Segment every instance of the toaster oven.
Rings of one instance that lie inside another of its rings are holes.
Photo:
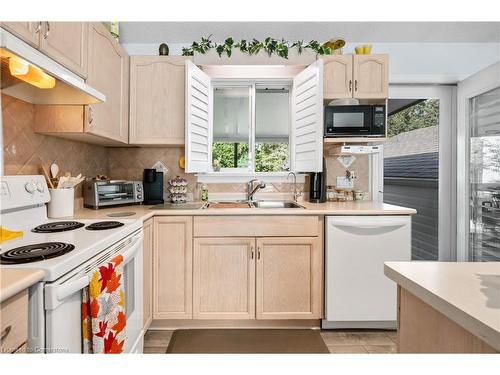
[[[90,208],[98,209],[98,208],[118,205],[139,203],[143,202],[143,186],[142,181],[110,180],[86,180],[83,185],[84,193],[84,206]]]

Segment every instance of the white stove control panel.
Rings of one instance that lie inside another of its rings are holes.
[[[0,209],[1,211],[28,206],[46,204],[50,199],[50,194],[44,177],[40,175],[17,175],[15,176],[6,176],[0,177],[0,194],[1,202]]]

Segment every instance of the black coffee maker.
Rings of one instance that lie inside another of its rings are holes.
[[[143,204],[160,204],[164,203],[163,196],[163,172],[158,172],[154,169],[144,169],[143,185],[144,191],[144,200]]]
[[[327,188],[326,182],[327,178],[326,163],[323,157],[323,167],[322,172],[310,173],[310,178],[309,201],[313,203],[321,203],[326,202]]]

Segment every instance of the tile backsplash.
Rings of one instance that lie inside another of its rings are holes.
[[[87,176],[94,176],[99,173],[108,173],[108,149],[103,146],[93,145],[34,133],[34,105],[6,95],[2,95],[3,133],[3,139],[4,171],[6,175],[27,174],[40,174],[40,165],[44,165],[48,171],[51,163],[55,162],[59,165],[61,173],[69,172],[73,175],[81,174]]]
[[[113,179],[143,180],[143,169],[152,167],[157,161],[161,161],[168,169],[165,179],[164,188],[166,192],[168,179],[173,176],[182,176],[188,180],[190,192],[194,191],[197,180],[196,176],[187,174],[179,166],[178,162],[180,157],[184,155],[184,147],[108,147],[95,145],[34,133],[34,105],[2,94],[3,133],[4,141],[4,169],[6,175],[25,174],[40,174],[39,166],[43,165],[48,169],[51,163],[55,162],[59,165],[61,173],[69,172],[73,175],[80,173],[85,176],[92,177],[98,174],[104,174]],[[369,191],[369,165],[367,156],[359,156],[350,168],[356,171],[355,189]],[[335,185],[336,176],[345,175],[345,170],[334,155],[329,155],[327,150],[325,154],[328,173],[327,185]],[[209,191],[219,193],[241,193],[246,191],[246,183],[209,183]],[[293,191],[293,183],[268,183],[264,192],[271,193],[288,193]],[[308,191],[308,182],[306,178],[306,183],[298,185],[298,191]],[[81,195],[81,190],[77,190],[77,197]]]

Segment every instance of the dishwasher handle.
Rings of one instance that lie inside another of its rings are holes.
[[[46,308],[51,309],[57,308],[63,301],[65,299],[74,293],[88,286],[90,282],[90,274],[87,273],[73,280],[69,280],[60,284],[49,285],[45,287]],[[142,249],[142,237],[136,239],[131,246],[122,253],[123,259],[123,265],[125,265],[133,258],[134,258],[138,251]],[[117,253],[112,255],[114,257],[121,254]]]
[[[345,227],[361,229],[374,229],[394,227],[401,227],[410,223],[407,216],[399,217],[386,217],[380,216],[378,217],[369,217],[371,218],[363,217],[337,217],[332,220],[331,225],[337,227]]]

